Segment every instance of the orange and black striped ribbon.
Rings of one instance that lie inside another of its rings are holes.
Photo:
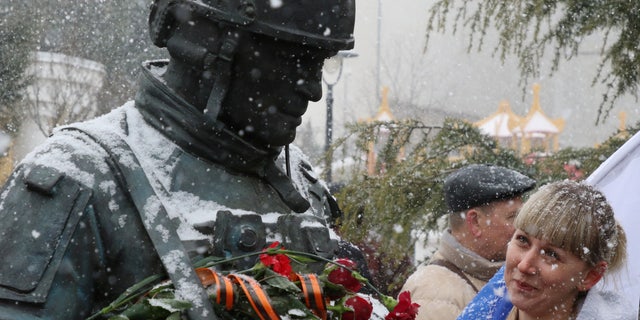
[[[238,283],[244,292],[252,307],[261,320],[279,320],[280,318],[273,308],[269,300],[268,296],[260,285],[255,279],[239,274],[231,274],[227,276]]]
[[[314,314],[324,320],[327,320],[327,315],[326,302],[323,296],[322,291],[322,287],[318,278],[316,274],[297,274],[297,276],[300,281],[302,290],[304,295],[305,301],[306,306],[312,310]]]
[[[230,310],[233,308],[234,298],[234,290],[232,282],[229,278],[220,275],[212,269],[208,268],[197,268],[196,271],[197,274],[204,287],[208,287],[215,283],[214,291],[216,298],[216,303],[220,305],[224,304],[226,310]]]

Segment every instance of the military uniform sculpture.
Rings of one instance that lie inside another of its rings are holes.
[[[189,262],[208,255],[227,256],[260,250],[268,243],[279,240],[289,249],[311,252],[329,258],[335,254],[337,240],[328,227],[339,209],[300,151],[290,145],[309,101],[317,101],[321,96],[321,70],[324,60],[341,50],[353,48],[354,0],[306,0],[278,3],[266,0],[157,0],[153,2],[149,23],[154,44],[168,49],[172,59],[145,63],[135,100],[99,118],[61,128],[17,167],[1,193],[0,217],[0,319],[84,319],[112,301],[128,287],[153,274],[165,273],[184,291],[198,285]],[[200,290],[195,290],[190,319],[215,319]],[[255,261],[238,262],[249,266]]]

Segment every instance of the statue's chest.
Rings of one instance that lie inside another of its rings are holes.
[[[233,174],[226,171],[222,167],[178,154],[176,157],[154,168],[156,188],[169,215],[177,225],[178,234],[192,258],[203,257],[211,255],[223,257],[240,256],[259,251],[271,242],[278,241],[288,249],[313,253],[327,257],[332,256],[335,245],[324,217],[315,215],[313,208],[304,213],[293,213],[281,200],[277,193],[259,178],[250,176]],[[236,266],[243,268],[251,267],[255,262],[256,256],[252,256],[237,262]]]

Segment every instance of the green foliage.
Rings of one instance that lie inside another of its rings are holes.
[[[578,55],[582,39],[592,35],[602,35],[604,39],[600,52],[602,59],[593,82],[603,82],[606,87],[598,112],[597,122],[606,119],[616,100],[627,93],[636,97],[640,72],[640,1],[513,0],[509,1],[495,0],[478,1],[460,0],[439,0],[431,7],[427,30],[427,40],[434,31],[444,32],[449,24],[449,15],[453,12],[453,33],[461,25],[469,29],[470,33],[469,49],[476,47],[481,51],[486,34],[493,28],[499,33],[498,42],[494,49],[503,60],[507,55],[513,55],[518,58],[523,80],[528,76],[539,77],[541,59],[545,54],[548,49],[552,57],[551,72],[557,71],[561,59],[568,60]]]
[[[634,126],[626,129],[626,132],[617,132],[609,137],[607,140],[597,146],[590,148],[568,148],[562,149],[550,156],[538,159],[533,165],[536,173],[535,178],[538,182],[538,186],[554,181],[568,178],[567,173],[564,169],[565,165],[573,165],[581,170],[582,175],[579,180],[585,179],[592,173],[608,158],[617,150],[634,134],[640,130],[640,122]]]
[[[523,162],[511,151],[499,147],[494,140],[482,134],[469,123],[448,119],[442,128],[426,127],[415,121],[406,121],[387,123],[360,124],[353,127],[357,149],[364,155],[379,132],[386,132],[387,138],[379,145],[381,151],[375,166],[380,174],[370,175],[363,170],[355,170],[346,185],[336,196],[344,212],[344,217],[340,224],[340,234],[354,243],[375,248],[372,252],[386,270],[373,276],[376,284],[390,294],[397,293],[411,269],[407,264],[413,252],[415,238],[411,231],[436,229],[437,220],[446,212],[442,191],[442,181],[451,172],[461,166],[472,163],[492,163],[528,171]],[[400,149],[407,153],[401,160],[397,157]]]

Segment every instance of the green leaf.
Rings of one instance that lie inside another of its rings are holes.
[[[176,312],[170,315],[170,316],[165,319],[167,320],[181,320],[182,318],[182,314],[180,312]]]
[[[163,284],[159,284],[155,286],[150,290],[148,295],[153,297],[162,298],[173,298],[175,294],[175,290],[171,282],[167,281]]]
[[[304,264],[313,263],[318,261],[318,259],[316,258],[311,257],[297,254],[286,253],[289,258],[297,263]]]
[[[301,289],[297,287],[294,283],[290,281],[286,278],[276,273],[270,269],[265,270],[265,276],[263,282],[270,286],[281,290],[287,292],[296,294],[301,292]]]
[[[341,285],[333,283],[329,281],[328,281],[323,282],[325,294],[326,294],[330,296],[342,296],[346,295],[347,291],[345,287]]]
[[[144,302],[135,304],[123,311],[120,315],[123,318],[114,318],[117,319],[142,320],[164,320],[171,313],[163,308],[151,306],[145,300]]]
[[[318,319],[303,303],[294,296],[287,295],[271,296],[272,306],[277,313],[281,315],[287,315],[291,319]],[[289,313],[289,310],[297,310],[294,312]],[[300,309],[300,314],[296,311]]]
[[[127,305],[131,301],[146,293],[150,288],[155,283],[164,278],[164,275],[153,275],[146,278],[130,287],[124,292],[116,299],[110,304],[99,312],[86,319],[89,320],[96,319],[98,316],[108,314]]]
[[[226,261],[226,259],[222,257],[214,256],[210,256],[197,261],[193,264],[194,268],[209,267]]]
[[[150,305],[155,307],[162,308],[171,312],[179,311],[183,311],[188,309],[193,305],[189,302],[184,300],[173,299],[154,298],[147,300]]]
[[[191,303],[182,300],[172,299],[162,299],[152,298],[134,304],[126,309],[119,315],[110,317],[109,320],[158,320],[173,319],[174,314],[178,314],[178,318],[175,319],[180,319],[180,314],[191,307]]]

